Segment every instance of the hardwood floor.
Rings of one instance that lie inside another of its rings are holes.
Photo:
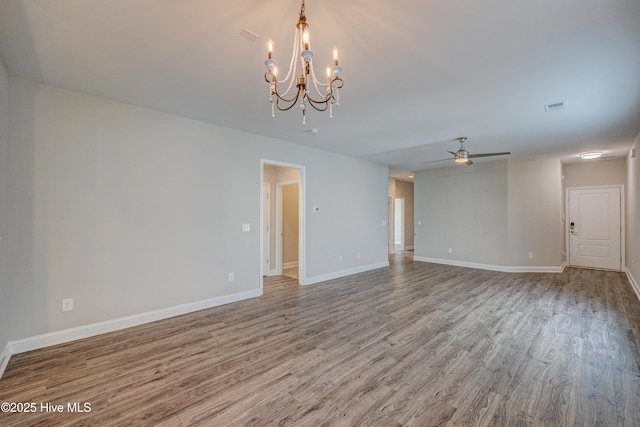
[[[265,296],[88,339],[13,356],[0,384],[0,402],[36,402],[36,413],[0,414],[0,425],[144,425],[177,426],[275,425],[310,426],[326,425],[505,426],[532,425],[596,426],[640,426],[640,303],[623,273],[570,269],[561,274],[526,274],[500,273],[415,262],[397,255],[389,267],[308,287],[298,287],[292,279],[281,277],[265,278]],[[67,413],[67,402],[90,403],[90,413]],[[41,403],[64,404],[65,413],[42,413]]]

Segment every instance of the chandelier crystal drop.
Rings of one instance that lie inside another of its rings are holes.
[[[329,117],[333,118],[333,105],[339,106],[339,90],[343,85],[343,81],[340,77],[342,69],[338,64],[338,50],[334,47],[333,54],[333,65],[326,68],[326,83],[321,82],[316,76],[312,63],[313,53],[310,49],[309,27],[305,15],[305,2],[302,0],[301,8],[295,34],[292,55],[287,73],[283,80],[278,80],[278,68],[277,63],[273,58],[274,44],[272,40],[267,41],[268,59],[264,62],[267,68],[265,79],[269,86],[269,95],[268,99],[271,104],[271,115],[275,118],[275,110],[286,111],[298,104],[303,116],[302,124],[306,124],[306,114],[309,105],[319,112],[329,110]]]

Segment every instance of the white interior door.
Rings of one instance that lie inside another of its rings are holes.
[[[569,189],[569,265],[602,269],[621,270],[622,263],[621,256],[621,190],[618,186],[608,188],[578,189]]]
[[[388,254],[395,254],[394,245],[394,229],[395,225],[394,214],[395,207],[394,202],[394,197],[388,195]]]
[[[269,276],[271,269],[270,261],[271,257],[271,222],[270,218],[271,208],[271,186],[268,182],[263,185],[263,276]]]
[[[398,250],[403,251],[404,249],[404,198],[396,198],[394,201],[394,250]]]

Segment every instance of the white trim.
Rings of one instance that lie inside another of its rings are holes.
[[[5,347],[3,351],[0,355],[0,379],[1,379],[8,364],[11,356],[11,344],[8,342]]]
[[[256,289],[239,293],[181,305],[96,323],[21,339],[9,342],[10,353],[15,354],[38,349],[123,329],[173,317],[205,309],[261,296],[261,289]]]
[[[389,267],[389,261],[384,261],[378,263],[361,266],[322,275],[312,277],[307,279],[301,284],[306,285],[311,285],[326,281],[343,277],[385,267]]]
[[[261,237],[260,242],[262,250],[261,257],[262,257],[261,272],[261,277],[268,273],[271,269],[271,223],[271,202],[272,198],[271,193],[271,183],[263,182],[261,197],[262,195],[262,203],[260,211],[261,219]],[[264,198],[267,194],[268,202],[267,212],[265,210],[265,202]],[[266,229],[270,230],[265,234],[265,222],[268,222]],[[265,179],[261,176],[261,180]],[[262,169],[264,172],[264,167]],[[264,262],[268,260],[268,262]]]
[[[269,272],[267,272],[267,276],[274,276],[278,275],[276,269],[273,269],[269,270]]]
[[[640,286],[633,276],[631,272],[627,267],[625,270],[627,277],[631,284],[639,300],[640,300]]]
[[[410,250],[414,250],[414,246],[407,246],[403,249],[406,251]]]
[[[282,264],[282,268],[284,269],[298,267],[299,264],[298,261],[292,261],[294,262],[290,262],[284,263]]]
[[[528,273],[532,272],[543,273],[562,273],[565,267],[565,261],[559,266],[505,266],[489,264],[469,262],[464,261],[441,259],[426,257],[414,256],[414,261],[433,263],[471,268],[494,271],[512,273]]]

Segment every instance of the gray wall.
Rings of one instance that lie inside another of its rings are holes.
[[[423,222],[416,226],[415,247],[415,256],[490,264],[504,264],[507,257],[507,160],[500,160],[467,166],[449,167],[416,172],[414,184],[415,222]],[[447,253],[449,248],[453,250],[452,254]]]
[[[640,156],[640,133],[633,146],[636,150],[636,157],[631,159],[630,155],[626,158],[627,172],[627,180],[626,191],[627,195],[626,204],[626,266],[636,285],[640,284]],[[636,292],[640,292],[640,288],[636,288]]]
[[[72,92],[12,77],[9,83],[9,176],[7,254],[8,299],[7,317],[12,320],[3,340],[14,340],[164,308],[260,289],[260,159],[265,159],[306,166],[307,278],[387,262],[387,230],[379,222],[387,218],[387,168],[381,165],[79,93]],[[61,298],[74,298],[74,311],[61,313]],[[242,233],[242,223],[251,223],[251,232]],[[235,272],[235,282],[227,282],[227,272]],[[319,213],[311,213],[314,204],[324,207]]]
[[[415,220],[423,223],[416,225],[415,257],[508,267],[560,267],[564,260],[562,254],[562,199],[561,166],[559,160],[498,160],[489,162],[477,163],[472,166],[457,166],[417,172],[415,176]],[[534,259],[527,258],[529,251],[534,253]],[[447,253],[450,247],[454,253]]]
[[[510,160],[508,162],[508,240],[509,266],[560,266],[564,260],[564,236],[562,216],[563,212],[562,166],[559,160],[547,159]],[[533,253],[534,259],[528,258],[529,251]]]
[[[608,160],[584,161],[580,163],[565,164],[563,167],[563,173],[565,178],[563,182],[564,188],[609,185],[622,185],[626,184],[627,176],[627,159],[611,159]]]
[[[9,293],[6,270],[7,270],[7,238],[8,183],[9,157],[8,147],[9,135],[9,123],[8,119],[9,113],[9,81],[8,74],[2,61],[0,59],[0,238],[0,281],[0,370],[2,361],[2,354],[9,339],[9,308],[10,304],[9,297]]]

